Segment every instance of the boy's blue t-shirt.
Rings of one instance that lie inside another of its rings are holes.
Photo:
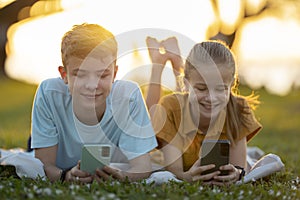
[[[37,90],[33,106],[32,117],[32,148],[41,148],[53,146],[57,144],[58,148],[56,159],[56,163],[57,167],[64,169],[75,166],[81,157],[82,146],[85,143],[79,133],[78,121],[73,112],[72,101],[72,97],[69,92],[68,87],[61,78],[48,79],[42,82]],[[88,143],[111,143],[115,148],[116,152],[120,152],[129,160],[133,159],[150,151],[156,147],[157,143],[146,106],[140,90],[137,84],[129,81],[117,80],[113,84],[110,94],[106,100],[106,110],[103,117],[98,125],[99,129],[99,134],[104,134],[103,141],[94,141]]]

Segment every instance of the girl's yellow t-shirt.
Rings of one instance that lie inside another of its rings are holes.
[[[188,93],[176,93],[174,94],[168,95],[162,98],[160,102],[161,107],[157,107],[155,114],[152,120],[157,139],[159,144],[158,148],[162,148],[161,141],[163,140],[168,143],[176,147],[182,151],[182,155],[184,171],[187,171],[198,159],[201,146],[203,140],[208,139],[206,135],[201,132],[195,124],[191,115],[191,111],[189,97]],[[262,127],[260,123],[256,120],[254,115],[252,111],[248,113],[242,113],[247,120],[247,125],[241,127],[240,131],[240,135],[237,141],[242,138],[246,136],[248,142],[254,135],[256,135]],[[216,132],[218,139],[227,139],[226,132],[226,128],[224,126],[220,134]],[[239,106],[247,106],[246,100],[239,97]],[[210,136],[215,137],[211,133]]]

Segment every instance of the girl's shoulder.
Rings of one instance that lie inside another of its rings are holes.
[[[236,106],[241,109],[243,110],[247,109],[251,109],[250,108],[247,98],[243,96],[234,96],[232,97],[236,100],[232,102],[236,102]]]
[[[177,105],[184,105],[188,100],[188,95],[189,97],[188,93],[176,92],[172,93],[166,95],[161,98],[161,102],[159,103],[164,104]]]

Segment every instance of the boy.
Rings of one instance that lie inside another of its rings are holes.
[[[91,182],[95,179],[99,181],[106,180],[111,177],[121,180],[127,178],[131,181],[146,178],[151,174],[151,164],[148,152],[157,146],[154,132],[152,128],[147,110],[138,85],[128,81],[114,81],[118,68],[116,64],[117,54],[117,43],[113,35],[101,26],[94,24],[75,25],[72,30],[66,33],[62,39],[61,48],[63,66],[58,67],[61,78],[48,79],[42,82],[37,91],[33,105],[32,120],[32,146],[35,150],[35,157],[43,162],[46,175],[52,181],[60,180],[65,181],[76,181],[86,183]],[[97,169],[94,175],[80,170],[80,163],[81,151],[83,144],[101,144],[99,143],[111,144],[114,148],[112,162],[128,161],[130,168],[124,171],[106,166],[101,169]]]

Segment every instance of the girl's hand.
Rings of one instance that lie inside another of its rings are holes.
[[[189,179],[190,182],[201,181],[205,182],[205,184],[209,184],[212,179],[220,174],[220,171],[216,171],[208,174],[202,175],[202,172],[212,169],[216,166],[213,164],[208,165],[200,166],[200,160],[198,159],[190,169],[187,173],[188,173],[190,177]]]
[[[101,169],[96,169],[96,173],[95,173],[94,177],[97,182],[101,182],[106,180],[115,179],[120,180],[122,181],[126,179],[126,177],[122,171],[116,168],[114,168],[107,166],[105,166]]]
[[[93,176],[86,172],[80,170],[80,160],[76,166],[75,166],[70,170],[66,173],[65,181],[70,182],[76,182],[87,183],[91,183],[93,180]]]
[[[213,179],[212,184],[217,185],[229,185],[234,183],[239,180],[240,175],[240,171],[235,167],[231,164],[229,164],[220,167],[220,170],[228,170],[230,174],[222,176],[217,176],[213,177],[214,181]]]

